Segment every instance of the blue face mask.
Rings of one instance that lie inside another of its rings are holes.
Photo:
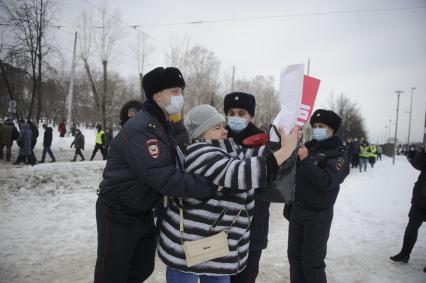
[[[326,128],[317,128],[313,129],[313,138],[318,141],[323,141],[327,139],[328,137]]]
[[[231,129],[233,132],[238,133],[242,132],[247,126],[248,124],[246,119],[240,117],[234,116],[229,116],[228,119],[228,125]]]

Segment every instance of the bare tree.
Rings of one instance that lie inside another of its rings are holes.
[[[209,104],[215,106],[215,102],[218,94],[220,84],[219,79],[220,62],[214,53],[201,46],[195,46],[189,49],[185,49],[189,41],[186,37],[183,41],[176,42],[170,53],[166,55],[169,65],[176,66],[182,71],[186,82],[185,95],[185,105],[184,112],[199,104]]]
[[[256,99],[256,111],[254,119],[254,123],[261,128],[268,129],[272,121],[279,111],[279,106],[277,92],[274,87],[272,77],[257,76],[251,80],[240,79],[235,81],[234,86],[234,91],[241,92],[245,92],[254,95]]]
[[[332,110],[342,118],[342,124],[339,130],[339,134],[344,140],[348,137],[356,137],[360,138],[363,137],[367,138],[364,124],[364,120],[361,115],[360,110],[358,106],[355,102],[351,101],[349,97],[348,97],[342,93],[335,98],[332,92],[331,94],[328,103],[329,108]]]
[[[97,25],[92,25],[91,16],[87,13],[82,14],[82,39],[80,45],[80,51],[90,83],[97,109],[100,111],[103,127],[107,127],[107,106],[111,101],[111,94],[108,89],[108,65],[112,57],[114,48],[121,35],[121,31],[118,27],[121,20],[117,10],[112,14],[108,6],[107,2],[104,2],[101,8],[99,8],[99,17]],[[102,66],[103,79],[102,88],[102,92],[99,92],[90,70],[88,60],[92,53],[91,51],[94,46],[98,53]]]
[[[186,36],[182,38],[179,38],[175,35],[174,37],[173,35],[169,45],[171,46],[170,51],[165,54],[165,59],[166,63],[170,66],[174,66],[181,67],[183,66],[185,62],[185,58],[187,55],[188,51],[190,48],[190,38]]]
[[[137,57],[138,71],[140,90],[140,100],[143,101],[145,100],[145,94],[143,89],[142,82],[144,74],[146,63],[147,65],[147,60],[150,54],[154,51],[154,47],[148,44],[148,36],[144,33],[140,31],[138,31],[137,45],[134,49],[133,47],[136,57]]]
[[[79,36],[79,42],[80,56],[83,61],[84,66],[92,93],[95,104],[97,114],[101,112],[100,100],[96,84],[93,78],[88,61],[92,53],[93,41],[94,36],[93,33],[93,28],[92,17],[90,13],[91,12],[83,11],[81,15],[81,20]]]
[[[33,86],[30,105],[27,117],[29,118],[33,116],[34,104],[37,97],[37,106],[36,120],[39,120],[42,110],[43,92],[41,91],[42,83],[42,70],[46,55],[49,51],[49,47],[46,41],[47,37],[46,30],[51,19],[51,14],[54,2],[50,0],[23,0],[19,1],[13,0],[0,0],[0,7],[5,13],[7,23],[14,35],[15,45],[10,48],[10,53],[14,53],[15,56],[23,56],[27,57],[30,64],[30,69]]]

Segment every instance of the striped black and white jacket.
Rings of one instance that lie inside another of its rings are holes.
[[[231,139],[225,140],[199,141],[190,145],[187,150],[187,155],[185,159],[185,170],[205,176],[215,184],[225,188],[215,196],[203,201],[192,198],[183,199],[184,223],[183,240],[179,230],[179,208],[175,201],[170,203],[161,225],[158,252],[161,259],[168,266],[185,272],[189,272],[201,275],[227,275],[236,274],[246,267],[248,255],[250,234],[250,223],[253,215],[255,189],[265,187],[267,178],[265,155],[267,151],[264,146],[253,149],[242,148]],[[190,267],[186,267],[186,260],[181,240],[186,241],[196,240],[213,235],[229,228],[235,217],[242,208],[243,211],[228,232],[228,244],[230,252],[228,256],[219,258]],[[227,212],[209,234],[209,229],[223,211]]]

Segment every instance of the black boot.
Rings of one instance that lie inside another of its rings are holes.
[[[399,262],[408,263],[410,257],[409,255],[405,255],[405,254],[400,253],[396,255],[390,257],[390,259],[396,262]]]
[[[25,156],[24,159],[22,155],[18,155],[18,156],[15,162],[14,162],[11,164],[18,165],[20,164],[20,162],[24,162],[25,164]]]
[[[74,156],[74,157],[71,161],[70,159],[71,162],[75,162],[77,157],[78,156]]]

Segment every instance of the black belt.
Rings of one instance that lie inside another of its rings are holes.
[[[304,204],[299,201],[295,201],[294,204],[295,204],[303,209],[317,212],[322,211],[327,209],[329,208],[317,208]]]
[[[149,216],[152,212],[151,210],[147,211],[139,211],[120,205],[113,201],[108,199],[104,196],[99,195],[99,199],[102,203],[105,206],[110,209],[114,210],[119,211],[129,216],[136,217],[145,217]]]

